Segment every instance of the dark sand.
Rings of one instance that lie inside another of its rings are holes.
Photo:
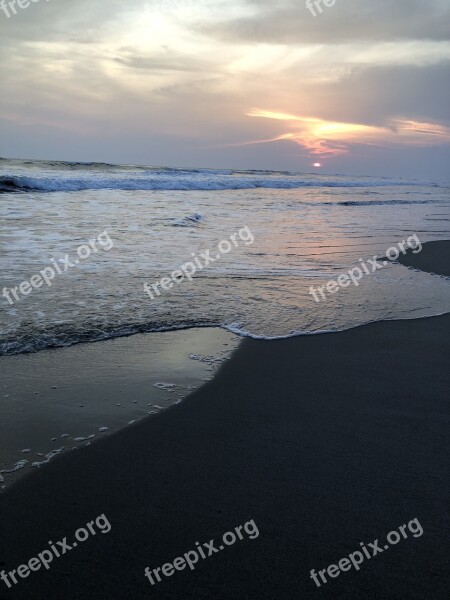
[[[408,267],[412,267],[424,271],[441,275],[450,276],[449,261],[450,263],[450,242],[436,241],[424,243],[422,252],[415,254],[410,250],[405,256],[401,255],[397,261]]]
[[[74,531],[104,512],[113,526],[110,534],[97,534],[53,563],[50,571],[33,573],[9,591],[0,579],[0,597],[51,600],[122,598],[261,600],[340,599],[449,600],[448,541],[450,485],[448,474],[449,438],[449,349],[450,315],[420,320],[376,323],[345,332],[269,342],[246,340],[213,380],[176,407],[58,460],[15,484],[0,497],[0,567],[10,572],[47,547],[48,540],[73,539]],[[195,571],[180,571],[152,587],[144,576],[144,567],[156,568],[194,548],[196,541],[206,542],[254,518],[260,533],[258,539],[240,541],[198,564]],[[378,538],[383,548],[387,533],[417,517],[425,532],[419,538],[410,537],[362,564],[359,573],[352,569],[318,588],[309,577],[309,569],[321,570]],[[432,271],[449,273],[449,242],[441,242]]]

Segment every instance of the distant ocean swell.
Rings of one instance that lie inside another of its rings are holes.
[[[155,170],[135,177],[115,175],[102,176],[87,174],[83,177],[41,176],[37,177],[16,175],[12,176],[4,175],[0,177],[0,193],[55,192],[68,192],[105,189],[129,191],[147,191],[155,190],[182,191],[195,190],[202,191],[239,190],[264,188],[269,189],[332,188],[367,188],[407,186],[439,187],[437,183],[412,182],[377,179],[365,179],[359,180],[327,177],[326,179],[301,177],[290,175],[269,174],[263,175],[247,172],[234,172],[222,173],[212,172]]]

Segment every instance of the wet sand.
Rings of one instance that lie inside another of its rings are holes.
[[[398,262],[408,267],[414,268],[431,273],[434,273],[439,275],[450,276],[450,271],[448,265],[450,259],[445,257],[445,255],[450,253],[450,246],[448,242],[438,241],[432,241],[424,244],[424,248],[421,253],[415,254],[410,250],[406,255],[400,255]]]
[[[181,401],[206,381],[212,379],[220,364],[239,344],[239,337],[219,328],[192,328],[184,330],[143,334],[106,340],[99,344],[79,344],[64,348],[46,349],[36,353],[0,357],[0,490],[9,487],[14,481],[35,469],[34,465],[47,461],[49,456],[66,452],[109,434],[151,414],[155,414]]]
[[[449,349],[450,315],[425,319],[377,323],[338,333],[270,341],[244,340],[215,378],[179,405],[110,436],[93,445],[61,457],[8,489],[0,497],[0,568],[10,572],[48,547],[48,540],[73,539],[75,530],[104,513],[113,527],[107,535],[97,534],[52,563],[50,571],[39,570],[9,589],[0,579],[1,598],[49,599],[128,598],[255,600],[291,600],[300,598],[367,599],[447,599],[450,582],[448,569],[449,439]],[[198,563],[195,570],[179,571],[152,587],[144,575],[144,567],[157,568],[195,548],[195,542],[209,542],[253,518],[261,534],[254,540],[245,539]],[[404,539],[361,565],[317,587],[310,577],[310,569],[322,570],[379,538],[382,550],[387,534],[415,518],[419,519],[424,535]],[[434,255],[434,273],[450,274],[450,242],[440,242]]]

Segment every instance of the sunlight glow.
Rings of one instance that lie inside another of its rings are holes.
[[[312,156],[331,157],[349,153],[349,144],[380,145],[387,145],[431,146],[437,143],[447,144],[450,140],[450,127],[401,119],[393,119],[387,124],[383,126],[377,126],[329,121],[320,118],[301,116],[270,110],[253,109],[246,114],[250,117],[269,119],[286,122],[289,126],[289,131],[271,140],[261,140],[253,143],[267,143],[272,141],[284,139],[292,141],[307,149]],[[314,167],[321,167],[320,163],[314,163]]]

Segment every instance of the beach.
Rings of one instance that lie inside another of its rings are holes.
[[[45,465],[56,456],[79,448],[147,416],[156,414],[182,401],[191,392],[213,377],[216,370],[240,342],[237,336],[218,328],[194,328],[186,330],[144,334],[106,340],[101,345],[101,353],[97,344],[79,344],[57,350],[49,349],[33,353],[0,357],[0,415],[0,493],[19,478],[27,475],[29,471]]]
[[[448,461],[449,389],[448,360],[450,314],[428,318],[375,322],[341,332],[268,340],[245,339],[213,378],[183,402],[75,452],[68,453],[22,479],[1,494],[0,568],[9,573],[48,547],[48,541],[72,539],[76,529],[104,514],[112,527],[107,535],[97,534],[51,563],[51,569],[33,572],[10,588],[0,581],[3,598],[139,598],[292,599],[296,598],[389,599],[447,599],[450,580],[448,570]],[[207,542],[252,520],[258,527],[259,537],[243,539],[195,565],[151,584],[144,571],[169,563],[195,547],[195,542]],[[326,568],[377,539],[382,551],[353,569],[316,584],[309,573]],[[433,272],[450,276],[449,241],[433,244]],[[416,519],[424,532],[384,547],[386,534]],[[422,255],[408,255],[408,266],[420,267],[428,251],[425,243]],[[99,356],[103,350],[101,341],[95,345]]]
[[[145,0],[131,3],[102,0],[45,1],[0,0],[1,82],[0,109],[0,600],[449,600],[450,316],[450,78],[449,1],[391,2],[369,0],[189,1]]]

